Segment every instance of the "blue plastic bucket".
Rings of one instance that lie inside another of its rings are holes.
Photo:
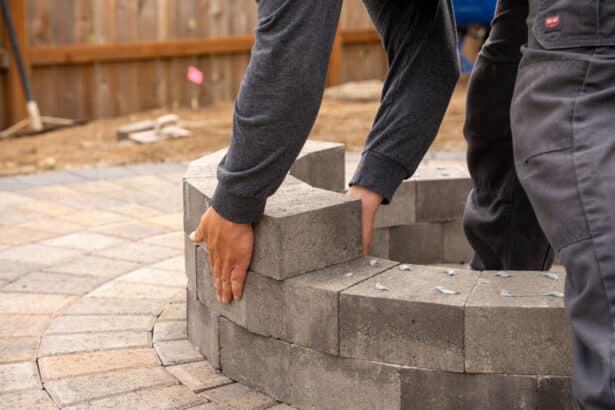
[[[489,26],[494,15],[497,0],[453,0],[457,25],[462,26],[470,24],[477,24]]]

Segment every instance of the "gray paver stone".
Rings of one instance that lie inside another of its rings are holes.
[[[204,392],[200,395],[212,401],[213,404],[217,405],[221,408],[228,410],[261,410],[268,409],[278,403],[265,395],[240,384],[235,383]]]
[[[154,343],[154,347],[161,360],[162,364],[166,366],[171,365],[193,362],[203,360],[203,356],[198,351],[188,340],[177,340],[175,341],[165,341]]]
[[[45,335],[93,332],[120,331],[126,330],[140,331],[149,331],[153,328],[155,316],[139,315],[70,315],[66,316],[60,316],[52,321]]]
[[[0,363],[20,362],[27,361],[35,361],[39,342],[39,337],[25,336],[27,337],[12,337],[0,338]]]
[[[84,297],[70,306],[64,313],[64,315],[149,315],[156,316],[161,312],[164,305],[164,301],[148,299],[118,298]]]
[[[95,256],[88,255],[84,256],[80,256],[68,262],[50,266],[44,270],[50,272],[81,275],[87,275],[105,278],[112,278],[136,269],[140,266],[140,264],[131,262]]]
[[[39,380],[35,362],[19,362],[21,363],[0,364],[0,393],[29,389],[42,388]]]
[[[106,280],[104,278],[89,276],[81,276],[53,273],[34,272],[25,275],[3,288],[3,291],[16,292],[43,293],[53,294],[82,295],[92,290]]]
[[[154,327],[153,336],[153,342],[187,339],[187,324],[185,320],[180,321],[171,321],[157,322]]]
[[[33,390],[26,390],[10,393],[0,395],[0,401],[4,410],[22,410],[26,409],[31,410],[55,410],[58,408],[53,401],[45,391],[40,389]]]
[[[219,373],[206,361],[197,362],[167,367],[166,369],[178,379],[183,384],[194,391],[200,391],[214,388],[233,383],[233,381],[225,376]]]
[[[186,303],[171,303],[165,308],[159,317],[157,322],[172,321],[177,320],[186,320],[186,314],[187,308]]]
[[[111,332],[85,333],[62,335],[47,335],[42,338],[38,356],[41,357],[62,354],[124,348],[139,347],[147,347],[151,346],[151,333],[146,331],[115,331]]]

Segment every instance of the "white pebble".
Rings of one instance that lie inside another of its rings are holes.
[[[353,276],[353,272],[347,272],[349,273],[345,273],[344,276],[347,277],[351,277]]]
[[[409,271],[411,270],[410,266],[406,264],[403,264],[399,266],[399,270],[402,271]]]
[[[560,279],[560,277],[556,274],[552,272],[547,272],[543,275],[547,278],[555,281],[559,281]]]
[[[504,278],[509,278],[513,276],[511,273],[505,271],[501,271],[499,272],[498,272],[494,275],[496,276]]]
[[[565,295],[561,292],[557,291],[550,291],[552,292],[545,293],[545,295],[544,296],[560,298],[563,298],[564,296]]]
[[[447,295],[456,295],[460,293],[458,292],[441,286],[437,286],[435,289],[441,293]]]
[[[386,291],[390,289],[384,285],[380,282],[377,282],[375,286],[376,289],[382,291]]]
[[[369,263],[370,265],[370,266],[374,267],[378,265],[379,264],[377,260],[375,259],[371,259]]]
[[[505,297],[513,297],[513,294],[507,290],[506,289],[502,289],[500,292],[500,296]]]
[[[456,276],[460,273],[454,269],[447,269],[445,272],[447,275],[451,277]]]

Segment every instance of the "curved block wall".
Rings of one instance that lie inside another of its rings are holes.
[[[381,208],[377,217],[373,257],[361,257],[360,203],[339,193],[344,189],[344,149],[342,145],[309,141],[279,191],[268,202],[264,217],[255,228],[256,240],[254,256],[242,300],[228,306],[217,304],[205,249],[186,240],[186,269],[188,276],[188,337],[223,374],[301,409],[574,409],[570,395],[571,337],[560,294],[563,290],[564,274],[545,275],[541,272],[479,272],[458,268],[472,256],[460,223],[470,183],[467,173],[451,168],[420,168],[416,175],[403,183],[390,205]],[[184,212],[186,234],[195,228],[216,186],[216,166],[225,153],[221,151],[192,162],[184,181]]]

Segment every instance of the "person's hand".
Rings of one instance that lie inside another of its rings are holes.
[[[370,254],[371,245],[373,233],[373,229],[376,213],[383,200],[383,196],[359,185],[353,185],[347,192],[347,196],[349,197],[361,199],[362,203],[362,236],[363,254],[366,256]]]
[[[241,299],[245,280],[252,256],[254,244],[254,232],[251,224],[239,224],[231,222],[220,215],[211,207],[203,215],[197,230],[190,235],[190,239],[196,243],[205,241],[207,247],[210,267],[212,274],[218,301],[229,305],[233,300]]]

